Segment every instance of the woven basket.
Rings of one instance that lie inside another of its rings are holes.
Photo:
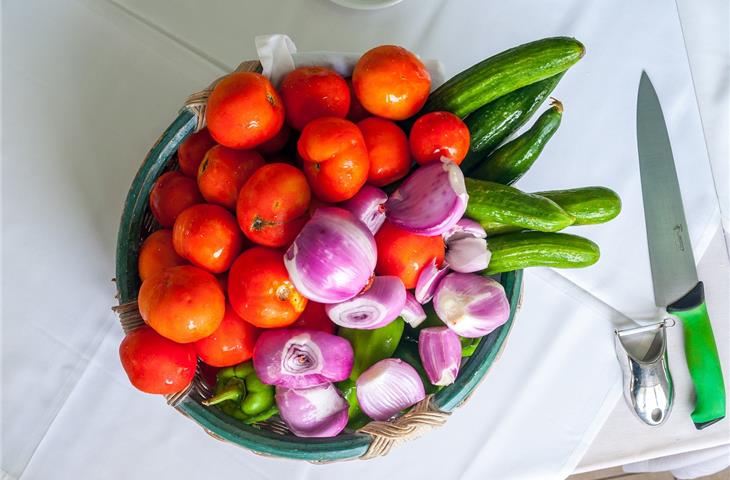
[[[194,381],[188,389],[166,397],[169,404],[197,423],[213,437],[239,445],[259,454],[318,462],[327,462],[357,458],[366,459],[385,454],[397,443],[420,435],[432,427],[442,425],[450,413],[468,399],[504,346],[519,305],[522,280],[522,270],[503,274],[500,280],[505,289],[511,308],[510,318],[505,324],[483,338],[473,355],[464,361],[455,383],[426,398],[403,415],[388,422],[373,421],[358,431],[345,431],[334,438],[300,438],[293,435],[278,417],[255,425],[247,425],[225,415],[219,409],[202,406],[201,401],[211,395],[211,386],[206,383],[199,368]],[[183,140],[190,134],[205,127],[205,103],[214,83],[206,89],[190,96],[176,118],[148,153],[128,192],[118,234],[116,261],[116,280],[119,305],[113,309],[118,313],[124,331],[128,332],[143,325],[136,302],[140,284],[137,269],[138,252],[144,239],[160,227],[150,212],[148,199],[155,180],[166,171],[177,169],[176,151]],[[259,61],[241,63],[236,71],[260,71]]]

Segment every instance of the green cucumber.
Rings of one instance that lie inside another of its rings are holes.
[[[554,89],[565,73],[561,73],[511,92],[485,105],[469,115],[465,120],[471,136],[469,152],[461,164],[462,171],[468,174],[490,153],[500,144],[529,120],[534,113]]]
[[[574,225],[584,225],[605,223],[616,217],[621,211],[622,205],[621,200],[617,193],[607,187],[594,186],[572,189],[539,192],[535,194],[552,200],[559,205],[567,212],[575,217]]]
[[[529,267],[541,266],[561,268],[577,268],[589,266],[597,262],[600,256],[600,249],[594,242],[579,236],[562,233],[550,233],[527,231],[502,235],[488,239],[488,247],[491,252],[490,264],[483,274],[488,275],[521,269]]]
[[[621,211],[621,199],[614,191],[605,187],[596,186],[571,189],[539,192],[534,194],[550,199],[575,218],[573,225],[584,225],[605,223],[616,217]],[[495,222],[482,225],[489,236],[519,231],[523,228]]]
[[[541,115],[529,130],[513,140],[501,146],[486,158],[470,175],[471,177],[485,180],[489,180],[507,185],[514,183],[526,173],[536,160],[549,140],[557,130],[561,121],[563,109],[562,104],[553,98],[552,106]]]
[[[585,53],[585,48],[579,41],[568,37],[549,37],[515,47],[486,59],[456,75],[435,90],[429,97],[423,109],[423,113],[434,111],[449,111],[462,118],[486,104],[512,91],[563,72],[578,61]]]
[[[566,212],[552,200],[536,195],[523,192],[513,187],[502,185],[497,183],[469,178],[464,178],[469,199],[465,215],[478,222],[483,226],[498,223],[522,228],[547,232],[558,231],[574,223],[574,217]]]

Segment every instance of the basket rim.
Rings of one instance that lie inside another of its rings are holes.
[[[259,454],[318,462],[325,462],[350,459],[362,456],[368,449],[374,438],[368,434],[355,432],[342,434],[329,438],[303,438],[271,432],[238,422],[225,416],[222,412],[202,406],[195,395],[186,395],[174,408],[197,423],[214,438],[225,440],[253,451]],[[148,206],[148,198],[154,182],[163,172],[182,141],[199,127],[198,112],[184,107],[150,150],[132,182],[125,201],[118,233],[116,255],[116,273],[117,297],[120,305],[135,300],[141,283],[138,276],[137,263],[142,231],[142,217]],[[468,399],[500,353],[511,330],[521,296],[523,272],[519,270],[502,274],[500,281],[504,287],[510,304],[510,315],[508,321],[483,339],[471,357],[465,362],[455,383],[444,388],[434,395],[432,403],[435,408],[448,413],[457,408]]]

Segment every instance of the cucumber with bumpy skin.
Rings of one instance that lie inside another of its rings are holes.
[[[549,140],[557,130],[561,121],[563,109],[562,104],[553,98],[552,106],[541,115],[529,130],[513,140],[501,146],[486,158],[470,175],[474,178],[493,181],[507,185],[514,183],[525,174],[537,159]]]
[[[467,174],[476,168],[482,161],[489,154],[513,133],[528,121],[558,84],[564,72],[546,79],[524,87],[509,93],[485,105],[469,115],[464,121],[470,132],[471,138],[469,152],[461,164],[462,170]]]
[[[488,239],[488,247],[491,252],[491,259],[488,267],[482,274],[488,275],[521,269],[529,267],[541,266],[561,268],[577,268],[589,266],[597,262],[600,257],[599,247],[593,242],[580,236],[562,233],[551,233],[528,231],[507,234]]]
[[[564,37],[549,37],[515,47],[486,59],[456,75],[438,88],[429,97],[421,113],[436,111],[449,111],[462,118],[486,104],[512,91],[563,72],[578,61],[585,53],[585,47],[574,38]]]
[[[584,225],[605,223],[616,217],[621,212],[621,200],[617,193],[607,187],[592,186],[572,189],[537,192],[535,194],[549,199],[553,201],[569,214],[575,217],[574,225]],[[489,236],[519,231],[523,228],[495,222],[482,225]]]
[[[465,215],[485,226],[496,223],[527,229],[549,232],[558,231],[574,223],[574,217],[566,212],[552,200],[536,195],[523,192],[515,188],[488,181],[478,180],[466,177],[465,182],[469,199]]]

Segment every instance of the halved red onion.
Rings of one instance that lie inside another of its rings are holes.
[[[277,387],[275,399],[281,417],[292,432],[298,437],[332,437],[340,433],[346,426],[348,419],[348,403],[331,383],[304,389],[296,389]]]
[[[433,385],[444,386],[452,384],[455,380],[458,373],[461,361],[461,342],[459,336],[447,327],[430,327],[420,331],[418,344],[420,357],[429,380]]]
[[[388,198],[387,194],[380,189],[369,185],[364,185],[354,197],[340,204],[341,207],[351,212],[357,218],[366,225],[373,235],[380,229],[386,218],[384,205]]]
[[[486,238],[487,236],[485,229],[477,221],[464,217],[463,217],[447,232],[443,236],[445,242],[448,242],[452,237],[455,239],[466,237]]]
[[[510,313],[510,307],[503,286],[496,281],[490,278],[475,274],[453,272],[440,281],[434,297],[434,308],[439,318],[458,335],[467,338],[474,338],[484,336],[506,322]]]
[[[279,330],[266,330],[260,335],[255,345],[253,355],[253,363],[257,376],[263,383],[290,388],[305,388],[343,380],[350,376],[354,359],[352,347],[348,341],[338,336],[321,331],[301,329],[281,329]]]
[[[401,313],[406,302],[406,289],[400,278],[395,276],[375,276],[371,286],[366,291],[342,303],[325,305],[325,309],[330,319],[336,324],[344,327],[356,329],[376,329],[388,324],[397,318]]]
[[[432,298],[439,283],[444,276],[448,274],[450,270],[446,264],[440,268],[437,265],[435,259],[430,263],[425,265],[418,277],[416,286],[414,291],[416,300],[422,304],[428,303]]]
[[[425,396],[424,385],[417,371],[409,364],[399,359],[389,358],[377,362],[360,375],[356,382],[356,394],[358,402],[363,412],[372,419],[379,420],[387,420],[402,410],[422,400]]]
[[[405,180],[401,186],[391,195],[385,205],[388,220],[394,224],[410,232],[429,236],[440,235],[452,228],[463,215],[466,209],[468,198],[463,174],[458,166],[452,162],[444,159],[440,162],[429,163],[419,168]]]
[[[291,281],[299,292],[307,298],[320,303],[337,303],[351,298],[360,293],[370,280],[377,260],[376,245],[372,234],[363,223],[356,219],[349,211],[335,207],[322,207],[317,209],[312,217],[305,225],[283,257]]]
[[[491,257],[491,253],[488,248],[486,239],[466,236],[465,237],[457,238],[452,237],[447,244],[445,256],[445,260],[449,267],[456,272],[467,273],[475,272],[483,270],[487,268]]]
[[[404,307],[400,314],[404,321],[414,328],[421,324],[427,317],[426,313],[420,303],[416,299],[413,293],[406,291],[406,299]]]

